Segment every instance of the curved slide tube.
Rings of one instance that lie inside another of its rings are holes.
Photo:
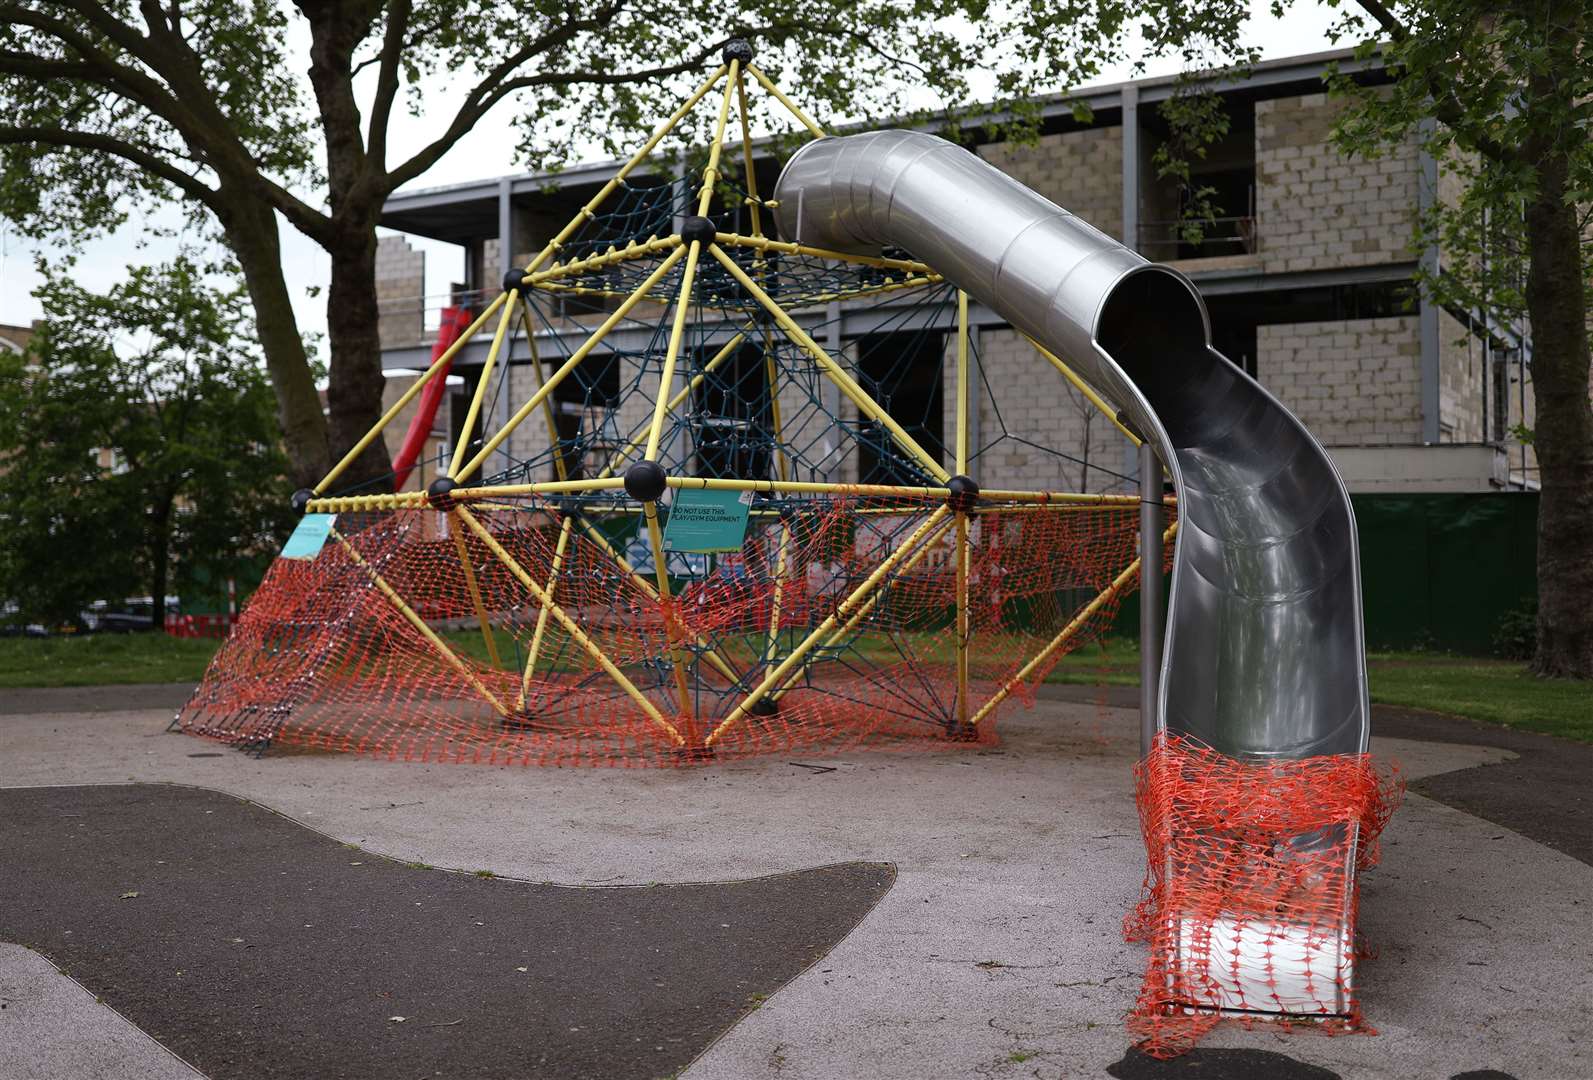
[[[1175,547],[1157,716],[1158,728],[1193,736],[1226,755],[1244,759],[1285,759],[1366,751],[1369,728],[1356,535],[1348,493],[1326,453],[1300,422],[1251,377],[1211,348],[1208,317],[1201,297],[1185,276],[1145,259],[953,143],[922,132],[891,130],[809,142],[788,162],[776,189],[778,223],[786,237],[833,250],[877,253],[885,244],[901,247],[1064,359],[1152,441],[1175,486],[1181,522]]]
[[[1200,294],[1183,275],[1149,261],[952,143],[922,132],[886,131],[813,141],[791,158],[776,188],[778,224],[786,238],[834,250],[876,254],[886,244],[903,248],[1070,364],[1148,438],[1175,485],[1179,514],[1156,715],[1156,729],[1188,735],[1235,759],[1264,762],[1366,752],[1369,724],[1356,533],[1349,496],[1328,455],[1298,420],[1261,386],[1210,346],[1209,319]],[[1172,911],[1151,970],[1168,972],[1170,994],[1202,1009],[1345,1016],[1353,1013],[1353,836],[1336,827],[1275,840],[1298,854],[1345,852],[1344,905],[1336,926],[1307,927],[1226,913],[1220,896],[1213,912]]]

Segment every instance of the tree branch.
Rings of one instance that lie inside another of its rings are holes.
[[[367,138],[367,154],[379,170],[385,170],[387,137],[392,107],[399,87],[398,74],[401,56],[405,47],[412,8],[411,0],[391,0],[380,56],[380,65]]]
[[[1433,101],[1433,115],[1438,121],[1459,134],[1485,156],[1501,162],[1513,161],[1519,156],[1516,150],[1499,142],[1486,132],[1472,125],[1453,85],[1442,80],[1434,73],[1429,72],[1418,75]],[[1404,45],[1410,40],[1410,32],[1398,18],[1379,0],[1356,0],[1357,5],[1372,17],[1395,44]]]
[[[102,134],[67,130],[51,127],[0,127],[0,145],[40,145],[91,150],[120,157],[172,184],[213,210],[219,207],[219,192],[207,186],[196,177],[183,171],[156,154],[125,140]]]
[[[626,0],[612,0],[586,19],[572,19],[523,46],[494,67],[471,90],[442,135],[388,174],[388,191],[392,190],[425,172],[483,117],[509,90],[504,88],[505,81],[523,64],[535,57],[568,42],[584,31],[600,29],[621,10]]]

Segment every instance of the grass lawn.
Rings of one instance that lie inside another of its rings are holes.
[[[180,639],[153,633],[63,635],[44,638],[0,637],[0,687],[52,687],[134,683],[197,682],[221,642],[207,639]]]
[[[1593,743],[1593,687],[1573,681],[1535,678],[1520,663],[1419,652],[1388,652],[1369,655],[1372,701],[1417,708]],[[173,638],[153,634],[113,634],[28,638],[0,638],[0,688],[198,681],[218,645],[217,641]],[[1103,645],[1090,644],[1064,657],[1047,678],[1050,682],[1092,685],[1138,685],[1139,652],[1133,640],[1110,640]],[[455,648],[485,662],[485,649],[478,631],[462,630],[444,634]],[[497,639],[504,667],[516,665],[513,642],[501,633]],[[549,649],[570,648],[556,630],[550,637]]]

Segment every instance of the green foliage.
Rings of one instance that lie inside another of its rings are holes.
[[[172,591],[241,574],[285,533],[286,485],[271,396],[240,290],[214,291],[201,267],[184,256],[167,266],[134,268],[126,282],[101,295],[76,285],[70,264],[52,271],[40,293],[47,316],[26,354],[0,353],[0,527],[8,538],[0,553],[0,594],[30,620],[68,620],[90,601]]]
[[[1532,596],[1502,617],[1492,639],[1493,646],[1497,654],[1510,660],[1526,660],[1531,658],[1536,649],[1537,629],[1537,598]]]
[[[1334,34],[1357,41],[1359,58],[1377,57],[1400,77],[1389,86],[1373,87],[1335,71],[1330,86],[1350,104],[1335,132],[1339,147],[1351,154],[1374,156],[1414,135],[1441,166],[1437,196],[1418,220],[1414,249],[1436,243],[1443,255],[1439,266],[1422,266],[1419,283],[1440,302],[1468,311],[1483,312],[1509,326],[1519,326],[1527,316],[1525,284],[1531,239],[1523,224],[1524,207],[1537,189],[1540,167],[1551,158],[1563,158],[1569,167],[1568,202],[1581,208],[1585,284],[1593,301],[1593,235],[1587,227],[1593,210],[1593,144],[1586,135],[1593,120],[1593,66],[1585,61],[1593,19],[1584,5],[1548,3],[1495,4],[1489,0],[1425,0],[1388,6],[1343,4],[1344,16]],[[1507,344],[1515,335],[1502,330]]]

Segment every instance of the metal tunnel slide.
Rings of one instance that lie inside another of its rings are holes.
[[[1369,725],[1356,534],[1349,496],[1328,455],[1298,420],[1251,377],[1211,348],[1208,317],[1201,297],[1185,276],[1145,259],[953,143],[922,132],[891,130],[811,141],[789,161],[776,187],[778,221],[784,236],[834,250],[878,253],[882,245],[901,247],[1064,359],[1150,439],[1175,486],[1180,517],[1173,564],[1157,714],[1157,728],[1194,736],[1224,754],[1243,759],[1286,759],[1366,751]]]

